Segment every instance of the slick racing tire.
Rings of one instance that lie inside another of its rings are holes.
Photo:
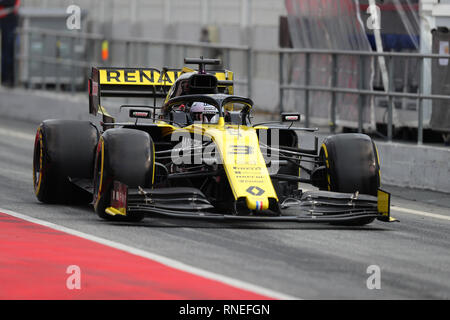
[[[37,199],[44,203],[90,203],[92,200],[92,194],[71,183],[69,178],[87,179],[88,181],[92,179],[93,167],[96,147],[99,135],[95,126],[88,121],[68,120],[46,120],[39,125],[35,139],[33,161],[33,177],[34,189]]]
[[[327,189],[330,191],[346,193],[354,193],[358,191],[361,194],[365,194],[377,196],[377,192],[380,185],[380,167],[378,153],[375,145],[371,138],[364,134],[338,134],[326,138],[321,146],[320,155],[320,159],[326,164],[327,180]],[[360,218],[344,225],[364,225],[372,222],[375,218]]]
[[[118,181],[125,184],[130,188],[144,187],[151,187],[153,179],[154,165],[154,148],[153,141],[149,134],[143,131],[132,129],[116,128],[107,130],[100,139],[97,148],[94,172],[94,209],[99,217],[106,220],[119,221],[129,221],[136,222],[140,221],[144,218],[144,214],[140,213],[133,213],[126,216],[112,216],[105,212],[105,209],[110,206],[111,200],[111,193],[114,181]]]

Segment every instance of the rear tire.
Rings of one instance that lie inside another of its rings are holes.
[[[144,218],[144,214],[140,213],[135,213],[125,216],[112,216],[106,213],[105,209],[110,206],[111,200],[111,192],[113,185],[113,181],[119,181],[131,188],[144,187],[151,187],[153,181],[154,163],[154,148],[152,139],[149,134],[143,131],[131,129],[117,128],[107,130],[100,139],[97,148],[94,173],[94,210],[100,218],[113,221],[129,221],[136,222],[140,221]]]
[[[380,167],[377,150],[375,144],[369,136],[362,134],[338,134],[325,139],[320,152],[320,159],[326,164],[327,170],[327,189],[330,191],[346,193],[354,193],[357,191],[361,194],[365,194],[377,196],[377,192],[380,185]],[[361,226],[372,222],[375,218],[362,218],[348,223],[337,223],[341,225],[348,225]]]
[[[92,179],[93,164],[98,137],[98,132],[95,126],[88,121],[58,120],[46,120],[39,125],[35,140],[33,162],[33,181],[35,194],[39,201],[46,203],[88,203],[92,201],[92,195],[86,191],[71,183],[69,178]]]

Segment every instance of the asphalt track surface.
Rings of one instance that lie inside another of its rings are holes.
[[[35,132],[38,124],[4,120],[0,120],[0,209],[10,210],[31,218],[46,222],[134,249],[146,255],[168,258],[193,268],[266,289],[270,292],[278,293],[278,297],[291,297],[306,299],[450,299],[450,195],[446,194],[385,186],[383,188],[393,193],[392,215],[401,221],[397,223],[376,222],[364,227],[340,227],[325,225],[290,223],[224,223],[162,218],[148,218],[137,224],[108,222],[100,220],[89,206],[77,206],[47,205],[39,203],[34,196],[32,185],[32,155]],[[381,271],[381,289],[368,290],[366,282],[369,276],[366,269],[371,265],[378,265]],[[72,264],[78,264],[75,256]]]

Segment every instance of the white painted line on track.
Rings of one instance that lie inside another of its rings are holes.
[[[410,214],[418,215],[421,216],[434,218],[439,219],[446,220],[450,221],[450,216],[426,212],[417,210],[400,207],[394,206],[392,206],[391,209],[392,210]]]
[[[34,141],[35,139],[35,135],[26,133],[20,132],[14,130],[2,128],[0,128],[0,135],[9,137],[22,139],[25,140]]]
[[[9,210],[0,208],[0,212],[34,223],[76,236],[105,245],[111,247],[139,256],[158,262],[169,267],[183,271],[226,284],[240,289],[249,291],[269,297],[277,299],[287,300],[300,299],[295,297],[269,289],[252,284],[236,279],[191,266],[179,261],[146,251],[123,244],[88,234],[56,224],[35,218]]]

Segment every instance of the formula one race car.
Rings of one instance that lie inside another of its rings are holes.
[[[283,113],[278,123],[251,124],[252,99],[233,95],[233,73],[227,70],[209,71],[207,65],[220,64],[220,60],[202,59],[185,59],[185,64],[198,64],[198,71],[186,67],[182,69],[120,68],[92,68],[92,75],[89,81],[89,112],[94,115],[101,114],[100,129],[89,121],[67,120],[45,120],[38,128],[35,143],[33,168],[35,194],[40,201],[45,203],[66,202],[92,202],[96,213],[105,220],[139,221],[146,215],[163,215],[173,217],[227,220],[320,222],[351,225],[365,225],[375,220],[390,221],[390,195],[380,189],[380,165],[376,146],[369,136],[362,134],[339,134],[328,137],[319,148],[317,137],[314,148],[306,149],[300,145],[297,133],[303,131],[312,132],[316,129],[297,127],[293,124],[301,119],[297,113]],[[120,110],[127,110],[132,122],[116,122],[100,102],[105,97],[120,97],[153,99],[153,105],[121,105]],[[301,190],[298,183],[308,183],[316,187],[309,191]],[[164,102],[157,106],[157,98],[165,98]]]

